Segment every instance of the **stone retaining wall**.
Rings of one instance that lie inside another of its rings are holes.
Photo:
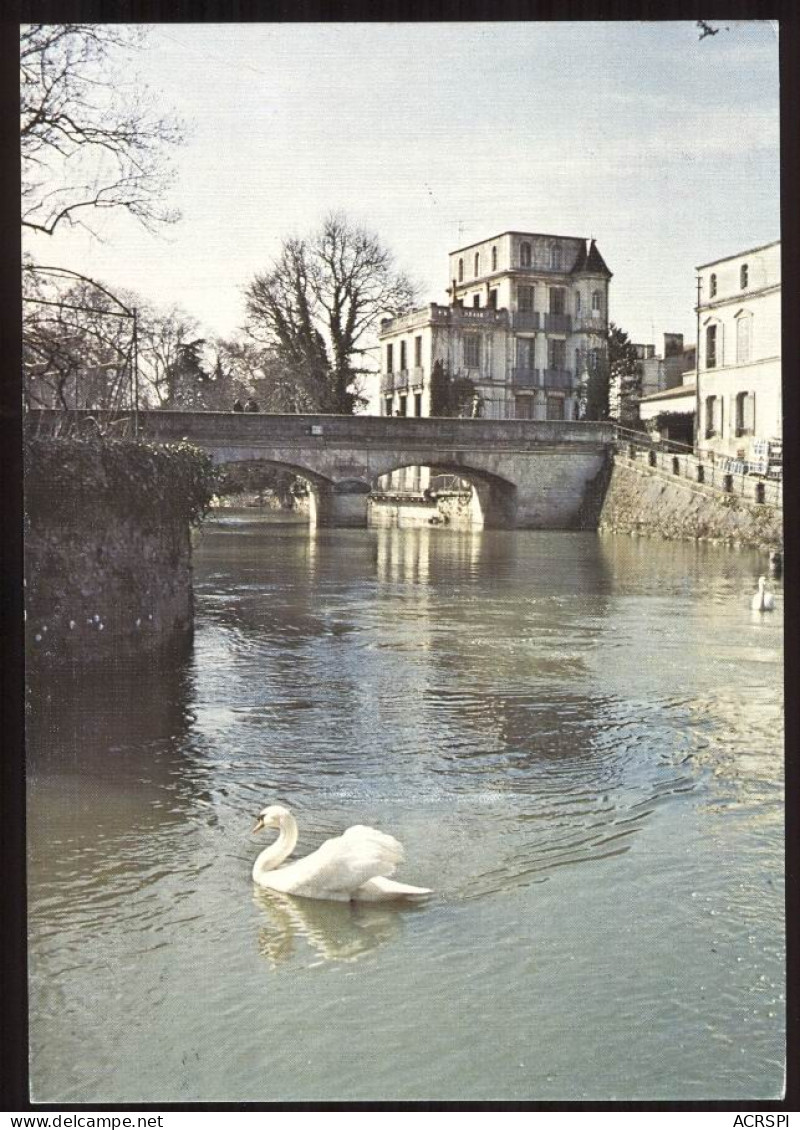
[[[185,518],[159,515],[154,523],[121,515],[113,507],[97,503],[50,515],[46,524],[31,524],[26,536],[25,601],[27,658],[35,664],[111,662],[133,658],[145,658],[189,643],[193,625],[190,528]]]
[[[780,547],[783,539],[783,510],[765,505],[759,505],[737,496],[723,494],[683,479],[670,477],[661,471],[616,455],[599,516],[599,529],[604,530],[661,537],[669,540],[698,539],[767,549]]]

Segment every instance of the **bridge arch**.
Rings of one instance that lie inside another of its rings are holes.
[[[262,452],[226,450],[222,456],[217,452],[212,451],[212,457],[216,465],[221,467],[240,465],[261,465],[290,473],[308,484],[309,496],[309,519],[312,526],[333,524],[338,496],[346,494],[369,494],[370,484],[347,480],[342,484],[303,463],[272,458]]]
[[[472,489],[470,504],[470,524],[485,528],[508,528],[514,525],[517,495],[517,485],[508,479],[481,467],[450,458],[432,456],[421,461],[418,456],[415,460],[400,458],[377,478],[410,467],[423,467],[435,474],[451,475],[469,483]]]

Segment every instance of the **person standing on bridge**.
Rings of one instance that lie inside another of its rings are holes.
[[[258,412],[260,411],[258,403],[252,397],[246,401],[244,412]]]

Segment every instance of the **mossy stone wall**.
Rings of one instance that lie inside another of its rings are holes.
[[[186,645],[191,638],[193,623],[191,527],[201,519],[211,495],[215,475],[205,454],[185,447],[171,449],[121,442],[110,444],[38,439],[26,448],[25,621],[26,656],[30,664],[93,664],[151,657]]]

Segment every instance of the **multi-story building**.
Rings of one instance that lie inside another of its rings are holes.
[[[608,291],[611,274],[593,240],[531,233],[507,232],[450,253],[450,305],[429,304],[404,316],[382,321],[379,335],[381,350],[381,414],[426,416],[431,414],[431,378],[437,361],[451,378],[469,378],[476,390],[475,411],[492,418],[571,419],[579,417],[581,393],[592,367],[604,363],[608,322]]]
[[[695,346],[684,346],[683,333],[664,333],[663,355],[656,355],[654,346],[636,346],[640,350],[641,392],[642,397],[665,391],[682,384],[684,374],[695,369]]]
[[[641,378],[641,393],[636,403],[629,406],[630,427],[642,424],[659,437],[692,446],[694,434],[694,402],[696,349],[694,345],[685,346],[682,333],[665,333],[663,355],[656,355],[654,345],[635,345],[639,358],[638,367]]]
[[[697,267],[701,294],[699,308],[700,349],[697,396],[700,412],[698,446],[738,459],[753,460],[759,457],[765,443],[779,440],[781,433],[781,284],[780,240]]]

